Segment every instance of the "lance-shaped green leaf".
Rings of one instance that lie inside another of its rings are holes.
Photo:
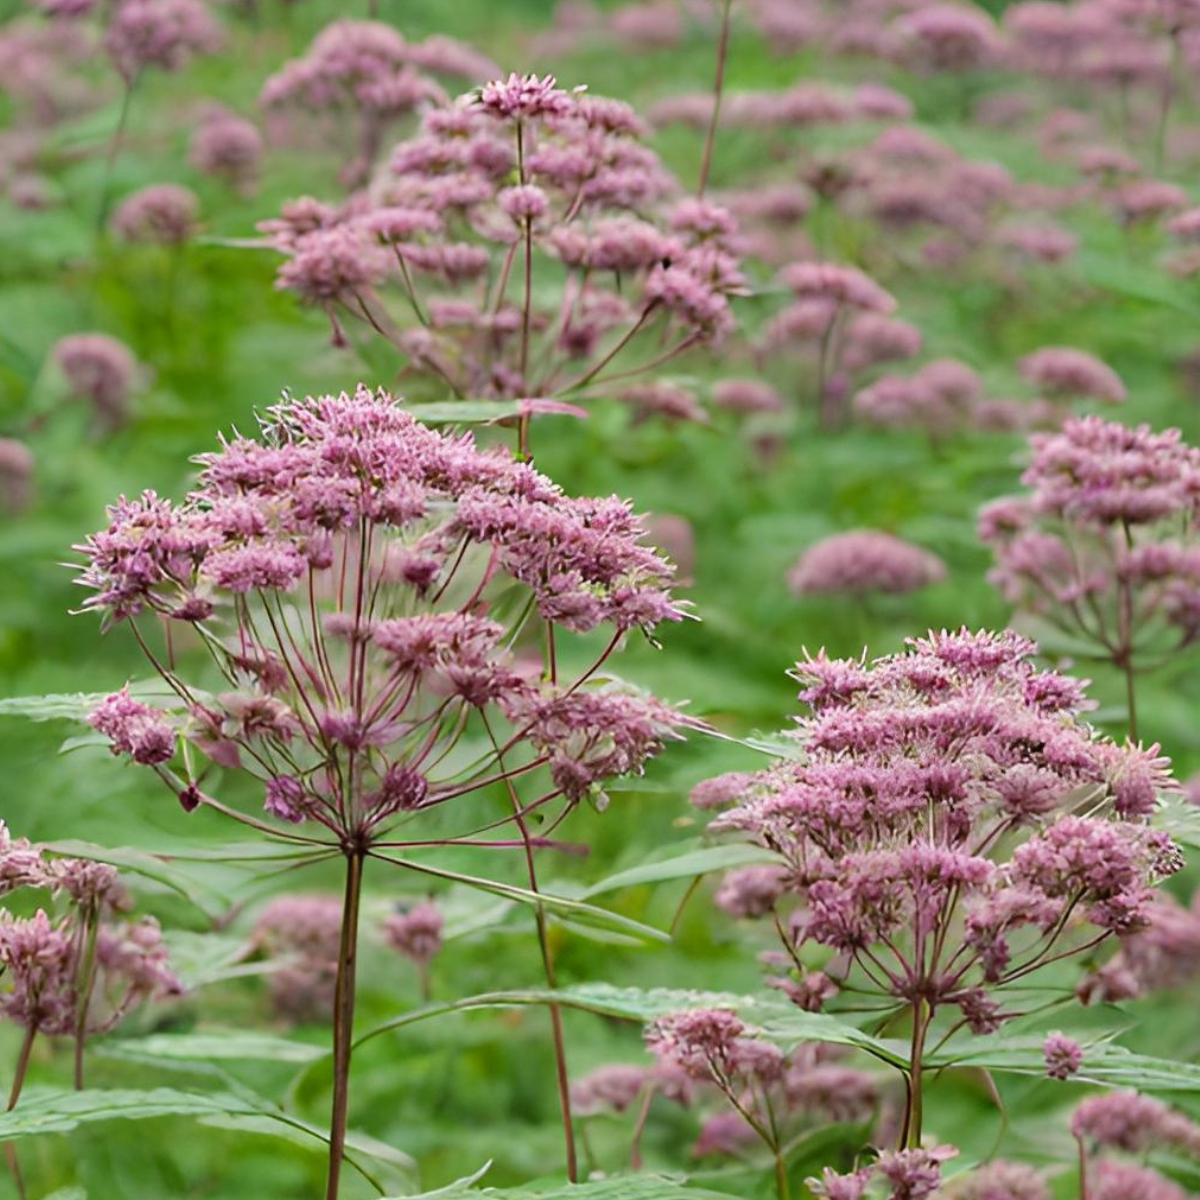
[[[0,700],[0,716],[17,716],[36,721],[67,720],[85,722],[88,716],[106,697],[109,693],[67,693],[14,697]]]
[[[1200,1064],[1137,1054],[1109,1041],[1099,1041],[1083,1045],[1083,1064],[1073,1081],[1151,1092],[1200,1092]],[[950,1044],[925,1059],[926,1065],[936,1067],[973,1067],[993,1072],[1043,1076],[1046,1072],[1042,1035],[1022,1035],[1014,1037],[964,1039]]]
[[[779,863],[779,856],[766,849],[743,843],[731,843],[723,845],[691,848],[667,858],[622,870],[587,888],[581,895],[587,898],[623,888],[693,878],[711,872],[758,864]]]
[[[203,1123],[244,1132],[270,1134],[306,1146],[328,1144],[328,1134],[320,1128],[246,1096],[226,1092],[198,1093],[169,1088],[143,1090],[125,1089],[28,1089],[16,1110],[0,1114],[0,1142],[12,1142],[41,1135],[68,1133],[81,1125],[116,1120],[141,1120],[175,1116],[193,1117]],[[380,1191],[384,1190],[358,1159],[365,1157],[411,1173],[414,1161],[402,1152],[359,1133],[347,1136],[347,1161]]]
[[[510,884],[467,875],[418,861],[402,859],[376,851],[373,856],[387,862],[438,878],[444,879],[544,910],[549,914],[573,921],[580,925],[591,926],[633,936],[643,941],[667,942],[671,939],[668,933],[607,910],[576,900],[548,893],[536,892]]]
[[[96,1046],[96,1051],[106,1056],[150,1063],[161,1062],[270,1061],[286,1063],[305,1064],[327,1057],[327,1051],[321,1047],[273,1035],[233,1029],[221,1029],[201,1033],[155,1034],[133,1038],[111,1039]]]
[[[261,874],[248,865],[266,861],[277,861],[281,866],[326,856],[328,852],[320,847],[309,848],[288,844],[254,843],[213,848],[180,846],[165,851],[103,846],[75,839],[65,839],[45,844],[46,848],[56,854],[106,863],[150,880],[188,900],[210,917],[226,912],[242,891],[261,882]]]
[[[561,1179],[535,1182],[517,1188],[483,1189],[456,1186],[407,1198],[407,1200],[730,1200],[729,1193],[688,1185],[685,1180],[654,1174],[645,1174],[595,1180],[574,1184],[563,1183]]]
[[[446,1003],[431,1005],[403,1014],[359,1037],[356,1047],[378,1036],[440,1015],[477,1009],[508,1008],[554,1004],[563,1007],[645,1023],[672,1013],[699,1008],[726,1008],[734,1011],[767,1038],[789,1046],[803,1040],[850,1046],[866,1051],[881,1060],[899,1067],[906,1065],[907,1044],[876,1038],[848,1023],[827,1014],[802,1012],[790,1004],[737,994],[661,988],[651,989],[621,988],[603,984],[588,984],[558,989],[531,989],[486,993]]]

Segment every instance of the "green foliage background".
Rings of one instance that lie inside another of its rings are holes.
[[[396,366],[367,343],[350,352],[331,348],[326,321],[273,289],[274,256],[234,245],[294,195],[338,196],[336,155],[273,151],[260,193],[240,198],[190,168],[185,149],[200,103],[214,98],[250,114],[263,79],[335,15],[361,15],[329,0],[264,1],[257,26],[230,18],[237,51],[140,84],[110,189],[114,197],[165,178],[186,183],[202,197],[206,237],[177,252],[118,245],[94,233],[106,151],[121,99],[103,62],[93,72],[106,102],[54,132],[41,156],[59,203],[40,213],[0,205],[0,433],[27,430],[38,464],[36,506],[0,529],[0,695],[107,691],[145,674],[136,646],[119,630],[101,638],[92,617],[75,615],[70,546],[103,523],[105,503],[146,487],[181,496],[192,473],[188,458],[280,396],[387,383]],[[537,463],[575,494],[618,492],[644,511],[685,516],[697,537],[692,600],[700,620],[662,631],[662,648],[631,644],[617,670],[738,737],[785,727],[797,708],[785,670],[805,649],[883,655],[931,626],[1002,627],[1010,614],[984,579],[990,558],[973,533],[978,505],[1019,486],[1021,439],[967,434],[935,453],[921,435],[856,429],[822,435],[801,419],[777,429],[783,447],[769,471],[734,422],[718,412],[711,427],[632,426],[616,403],[599,403],[589,421],[546,420]],[[315,1194],[323,1168],[318,1139],[266,1136],[282,1102],[295,1118],[321,1125],[330,1085],[323,1028],[284,1029],[270,1016],[261,981],[239,957],[264,897],[278,890],[337,888],[336,872],[287,873],[269,860],[224,864],[186,855],[220,847],[230,831],[210,813],[185,814],[161,787],[92,746],[61,755],[66,724],[0,720],[0,810],[16,835],[177,852],[172,886],[143,877],[137,895],[169,928],[183,970],[203,987],[183,1004],[138,1017],[96,1051],[91,1087],[223,1093],[239,1102],[199,1114],[164,1095],[123,1101],[127,1117],[22,1142],[22,1162],[40,1197],[296,1199]],[[982,373],[993,395],[1017,386],[1016,359],[1043,344],[1078,344],[1108,361],[1131,387],[1126,419],[1181,427],[1189,441],[1200,437],[1199,396],[1180,364],[1196,345],[1197,285],[1162,271],[1159,235],[1121,232],[1102,211],[1073,214],[1082,249],[1067,267],[1013,281],[992,269],[951,281],[897,264],[887,280],[933,355],[959,356]],[[525,1005],[443,1015],[371,1040],[357,1057],[352,1122],[362,1133],[411,1155],[418,1167],[380,1167],[397,1192],[444,1186],[492,1161],[485,1183],[513,1187],[560,1171],[561,1151],[545,1012]],[[1034,1072],[1003,1077],[1001,1110],[981,1064],[946,1072],[934,1089],[930,1127],[970,1157],[993,1151],[1065,1165],[1074,1153],[1059,1114],[1079,1092],[1038,1078],[1029,1039],[1059,1024],[1188,1064],[1200,1048],[1191,1000],[1176,998],[1125,1012],[1052,1010],[1009,1051]],[[755,954],[762,946],[681,876],[616,888],[595,901],[628,919],[675,932],[669,944],[564,919],[554,929],[562,982],[763,994]],[[381,13],[413,40],[438,31],[466,39],[514,70],[533,70],[641,105],[712,84],[713,45],[698,28],[680,49],[630,56],[599,46],[555,62],[535,61],[527,47],[552,14],[544,0],[382,0]],[[617,793],[607,814],[576,813],[562,836],[592,846],[588,859],[554,862],[548,887],[570,896],[610,874],[697,848],[703,823],[685,801],[691,784],[724,769],[757,769],[762,757],[737,742],[692,739]],[[936,550],[949,564],[948,580],[916,596],[857,603],[789,596],[783,575],[801,550],[822,535],[858,526],[883,527]],[[449,946],[434,968],[435,999],[536,988],[541,977],[527,908],[484,893],[438,887],[449,914]],[[61,386],[46,356],[61,335],[100,329],[127,341],[155,373],[130,425],[99,439],[81,408],[59,408]],[[1019,179],[1064,182],[1068,175],[1021,135],[970,126],[942,81],[882,77],[914,98],[920,123],[966,155],[1001,162]],[[1144,682],[1145,727],[1187,775],[1200,766],[1193,658]],[[732,41],[729,89],[781,87],[800,77],[828,78],[829,65],[805,54],[781,59],[741,27]],[[568,1013],[571,1065],[578,1074],[611,1059],[642,1061],[637,1026],[610,1015]],[[365,955],[363,1029],[420,1006],[415,978],[374,939]],[[652,1169],[686,1171],[697,1119],[665,1105],[653,1113],[644,1150]],[[719,139],[713,186],[734,185],[765,153],[752,136]],[[701,1185],[747,1198],[770,1194],[758,1163],[698,1171]],[[421,877],[371,875],[368,919],[427,891]],[[225,1036],[229,1029],[265,1039],[227,1058],[141,1035]],[[1098,723],[1121,731],[1121,689],[1094,663],[1076,663],[1102,702]],[[598,1118],[589,1139],[603,1169],[622,1167],[626,1126]],[[696,177],[698,138],[670,129],[657,146],[685,181]],[[866,231],[844,222],[830,231],[830,256],[871,260]],[[816,1142],[795,1161],[796,1179],[847,1154],[848,1137]],[[65,1084],[63,1065],[42,1046],[33,1070],[41,1087]],[[738,314],[754,329],[773,304],[766,278]],[[839,128],[806,137],[807,150],[837,149],[863,132]],[[1175,1101],[1200,1112],[1195,1068],[1178,1075]],[[610,1200],[671,1194],[667,1183],[612,1192]],[[483,873],[463,852],[438,858],[446,869]],[[228,902],[239,905],[218,933],[208,927]],[[712,378],[746,369],[716,358]],[[5,1029],[0,1048],[10,1062],[16,1037]],[[352,1178],[347,1196],[378,1194]]]

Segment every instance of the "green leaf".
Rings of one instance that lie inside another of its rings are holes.
[[[643,941],[670,942],[668,933],[615,913],[575,900],[547,893],[535,892],[512,885],[467,875],[415,861],[396,858],[377,851],[374,856],[384,861],[422,873],[454,882],[531,906],[543,908],[546,912],[579,923],[634,936]]]
[[[16,697],[0,700],[0,716],[20,716],[34,721],[69,720],[85,722],[88,716],[110,693],[69,693]]]
[[[1101,1041],[1083,1045],[1083,1064],[1072,1082],[1091,1083],[1150,1092],[1200,1092],[1200,1064],[1165,1059],[1134,1053],[1112,1042]],[[1006,1038],[973,1038],[956,1051],[953,1043],[927,1058],[925,1065],[947,1067],[972,1067],[998,1072],[1044,1076],[1046,1072],[1042,1036],[1032,1035]]]
[[[476,1190],[457,1186],[408,1198],[408,1200],[478,1200],[730,1200],[729,1194],[687,1185],[682,1179],[653,1174],[644,1174],[586,1181],[578,1184],[566,1184],[560,1179],[533,1182],[518,1188]]]
[[[875,1038],[859,1029],[828,1014],[803,1012],[790,1004],[745,995],[660,988],[653,989],[621,988],[605,984],[587,984],[564,988],[494,992],[429,1006],[406,1013],[362,1035],[355,1043],[356,1047],[378,1036],[433,1017],[469,1010],[555,1004],[569,1008],[646,1023],[674,1012],[700,1008],[726,1008],[735,1011],[766,1038],[789,1046],[804,1040],[857,1047],[890,1064],[901,1067],[907,1063],[907,1045]]]
[[[0,1141],[11,1141],[44,1134],[69,1132],[82,1124],[112,1120],[135,1120],[171,1116],[221,1117],[272,1116],[277,1120],[285,1120],[282,1114],[276,1115],[257,1109],[244,1099],[227,1093],[189,1093],[168,1087],[146,1090],[120,1089],[87,1089],[76,1091],[53,1089],[27,1090],[16,1110],[0,1114]]]
[[[70,1132],[80,1125],[113,1120],[139,1120],[173,1116],[192,1116],[202,1123],[245,1132],[270,1134],[302,1145],[329,1144],[325,1130],[248,1097],[225,1092],[195,1093],[169,1088],[143,1089],[85,1089],[80,1091],[56,1089],[28,1089],[16,1110],[0,1114],[0,1142],[10,1142],[39,1135]],[[411,1173],[415,1165],[408,1155],[365,1135],[355,1133],[347,1135],[348,1162],[378,1189],[378,1185],[356,1160],[358,1154]]]
[[[779,862],[779,856],[769,850],[747,844],[732,843],[687,850],[672,857],[622,870],[588,888],[582,895],[587,898],[623,888],[682,879],[690,879],[710,872],[744,866]]]
[[[46,848],[56,854],[107,863],[152,881],[188,900],[208,916],[214,917],[226,912],[240,893],[261,883],[261,874],[248,865],[264,861],[317,859],[325,852],[295,846],[269,843],[231,844],[211,851],[204,847],[180,846],[167,851],[102,846],[80,840],[66,839],[47,843]]]
[[[1194,848],[1200,848],[1200,806],[1194,805],[1178,794],[1162,794],[1159,798],[1159,807],[1153,817],[1153,824],[1158,828],[1168,833],[1175,841]]]
[[[277,1036],[232,1029],[207,1031],[202,1033],[154,1034],[142,1037],[111,1040],[96,1047],[106,1056],[147,1062],[164,1061],[215,1061],[228,1060],[269,1061],[303,1064],[327,1057],[327,1051],[320,1047]]]
[[[439,1189],[414,1195],[385,1197],[381,1200],[443,1200],[452,1200],[456,1197],[466,1196],[477,1197],[484,1193],[468,1190],[474,1184],[480,1181],[492,1167],[491,1159],[470,1175],[461,1178]]]
[[[519,416],[523,408],[519,401],[500,401],[463,400],[457,401],[422,403],[405,405],[406,410],[423,422],[433,424],[453,424],[484,423]]]

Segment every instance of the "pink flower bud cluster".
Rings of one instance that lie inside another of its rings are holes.
[[[613,650],[626,632],[683,615],[667,591],[672,568],[641,541],[642,526],[617,498],[572,499],[526,463],[424,427],[383,392],[282,402],[264,415],[262,441],[239,436],[201,457],[198,488],[178,507],[149,493],[110,508],[110,526],[79,547],[88,562],[79,580],[91,593],[84,605],[112,623],[148,614],[197,627],[225,683],[202,697],[167,670],[171,691],[190,700],[181,710],[159,713],[122,691],[104,701],[90,718],[120,752],[164,775],[180,737],[223,766],[242,767],[262,780],[268,815],[289,823],[312,821],[365,838],[384,823],[468,794],[479,785],[545,768],[552,782],[542,801],[591,797],[606,777],[637,773],[683,720],[667,705],[607,681],[559,677],[552,657],[543,673],[513,653],[523,622],[534,618],[561,637],[609,628]],[[494,750],[467,770],[448,753],[468,725],[480,724]]]
[[[11,515],[21,513],[33,503],[36,462],[34,454],[26,444],[16,439],[0,438],[0,510]]]
[[[1088,1097],[1076,1108],[1071,1121],[1071,1131],[1079,1144],[1082,1169],[1086,1176],[1087,1195],[1100,1197],[1104,1200],[1121,1200],[1134,1196],[1148,1200],[1187,1200],[1191,1194],[1146,1163],[1147,1156],[1162,1151],[1176,1158],[1200,1159],[1200,1126],[1189,1117],[1155,1100],[1127,1090]],[[1139,1157],[1140,1163],[1110,1156],[1112,1151]]]
[[[900,37],[898,49],[902,58],[916,68],[934,72],[967,72],[993,65],[1003,54],[1000,33],[989,15],[974,5],[954,3],[928,3],[896,21],[896,30]]]
[[[1005,12],[1004,24],[1012,39],[1012,66],[1058,83],[1084,80],[1096,87],[1112,90],[1160,87],[1171,71],[1172,40],[1194,34],[1198,24],[1197,13],[1190,3],[1151,4],[1079,0],[1065,4],[1031,2],[1014,5]]]
[[[780,270],[778,279],[790,289],[796,299],[782,308],[767,324],[758,345],[759,356],[769,359],[795,354],[798,342],[814,361],[818,389],[817,404],[822,419],[837,424],[842,417],[851,374],[892,359],[908,357],[917,352],[922,341],[916,328],[892,317],[897,303],[893,296],[865,272],[847,265],[822,262],[795,262]]]
[[[808,548],[788,573],[789,588],[797,596],[826,593],[859,594],[874,592],[902,594],[921,589],[945,578],[945,565],[938,556],[895,536],[874,530],[856,530],[824,539]]]
[[[1132,428],[1090,416],[1068,420],[1057,434],[1036,434],[1029,440],[1034,458],[1021,480],[1031,489],[1025,497],[994,501],[980,512],[979,533],[995,554],[997,564],[989,577],[1011,603],[1040,615],[1094,644],[1119,667],[1162,650],[1164,644],[1189,645],[1200,635],[1200,548],[1192,533],[1200,497],[1200,452],[1184,443],[1177,429],[1158,434],[1145,425]]]
[[[920,248],[931,262],[941,256],[959,260],[984,244],[1006,208],[1016,200],[1016,185],[1007,171],[997,163],[966,159],[921,129],[901,124],[886,130],[869,145],[838,160],[851,183],[839,196],[840,205],[856,215],[861,214],[875,222],[898,250],[913,238],[934,237]],[[1023,202],[1023,211],[1033,206]]]
[[[641,1088],[654,1088],[665,1071],[667,1079],[681,1075],[694,1086],[678,1097],[685,1103],[692,1101],[695,1088],[719,1094],[730,1108],[708,1119],[693,1153],[698,1156],[712,1153],[735,1154],[748,1142],[760,1138],[775,1150],[782,1141],[806,1129],[837,1122],[870,1122],[878,1115],[880,1099],[877,1080],[868,1073],[843,1065],[839,1049],[805,1042],[786,1053],[746,1025],[735,1013],[721,1009],[701,1009],[675,1013],[656,1020],[646,1031],[646,1043],[656,1060],[656,1067],[645,1073]]]
[[[853,397],[853,412],[866,423],[886,428],[913,428],[923,431],[931,441],[938,442],[962,430],[978,426],[986,409],[982,381],[976,372],[966,364],[954,359],[934,359],[912,376],[885,374]]]
[[[447,387],[460,396],[510,399],[553,396],[588,383],[623,350],[636,362],[634,341],[657,347],[656,365],[694,345],[722,339],[734,325],[728,298],[743,291],[736,224],[725,209],[699,200],[672,200],[676,185],[643,140],[644,127],[626,104],[558,88],[552,78],[514,75],[426,113],[419,134],[395,147],[389,169],[370,197],[358,197],[340,210],[312,210],[305,227],[289,216],[261,227],[288,258],[277,284],[331,310],[335,304],[395,342],[408,357],[410,371],[426,377],[442,396]],[[403,320],[385,305],[384,283],[405,311]],[[667,352],[649,336],[654,328],[668,333]]]
[[[0,915],[0,1015],[25,1027],[30,1033],[63,1036],[110,1031],[139,1002],[181,994],[183,986],[170,969],[158,922],[148,917],[135,921],[115,919],[117,911],[129,907],[129,899],[113,867],[84,860],[49,857],[26,839],[14,839],[0,821],[0,897],[20,889],[39,890],[65,902],[59,915],[40,907],[29,917],[20,917],[6,908]],[[94,969],[86,962],[88,941],[94,939]]]
[[[1114,1002],[1138,997],[1157,991],[1181,987],[1200,975],[1200,900],[1194,898],[1190,906],[1183,906],[1166,893],[1156,897],[1147,910],[1145,927],[1121,938],[1120,950],[1106,963],[1081,983],[1078,994],[1084,1002]]]
[[[356,185],[365,181],[376,164],[386,127],[402,116],[445,101],[446,94],[430,74],[442,74],[482,82],[498,73],[494,64],[472,48],[440,34],[420,43],[409,43],[397,29],[380,21],[337,20],[320,32],[303,58],[292,60],[263,84],[259,102],[270,111],[300,106],[320,114],[354,114],[358,123],[358,137],[348,141],[356,156],[346,169],[346,182]]]
[[[286,1020],[302,1023],[328,1020],[333,1010],[342,914],[342,897],[333,895],[285,894],[272,899],[260,913],[252,935],[253,948],[271,962],[272,968],[267,976],[268,993],[273,1011]]]
[[[180,70],[195,56],[215,53],[222,44],[221,32],[206,4],[201,0],[116,0],[104,37],[104,46],[115,67],[128,83],[132,83],[145,69],[153,67],[171,72]]]
[[[103,427],[110,429],[118,427],[127,419],[130,396],[139,376],[139,366],[131,350],[122,342],[105,334],[85,333],[70,335],[59,340],[52,349],[52,357],[63,374],[73,396],[90,403]]]
[[[1051,1079],[1066,1080],[1079,1072],[1084,1060],[1084,1051],[1077,1041],[1059,1032],[1054,1032],[1047,1036],[1043,1045],[1043,1051],[1047,1074]]]
[[[131,242],[155,243],[170,246],[179,246],[189,240],[196,230],[199,216],[199,200],[195,193],[181,185],[165,183],[148,186],[127,196],[114,211],[111,220],[111,228],[120,237]]]
[[[383,924],[383,935],[387,945],[422,969],[426,968],[442,949],[444,920],[441,909],[429,900],[413,906],[408,910],[390,915]]]
[[[216,107],[205,112],[191,140],[189,158],[195,168],[205,174],[222,180],[244,191],[253,189],[257,179],[264,146],[262,136],[254,123],[223,107]]]
[[[1022,359],[1018,365],[1021,375],[1050,399],[1067,400],[1079,398],[1100,400],[1109,403],[1123,403],[1127,398],[1127,391],[1119,376],[1109,366],[1090,354],[1072,347],[1045,347]]]
[[[1004,1008],[1006,983],[1023,978],[1046,955],[1066,956],[1108,936],[1141,929],[1152,914],[1153,885],[1182,864],[1177,846],[1145,823],[1167,778],[1157,753],[1101,740],[1077,715],[1085,704],[1079,683],[1033,666],[1034,645],[1012,633],[970,633],[964,630],[911,641],[909,651],[870,663],[809,657],[794,670],[812,714],[799,720],[795,736],[805,756],[730,785],[740,796],[712,824],[713,830],[741,833],[778,854],[785,877],[763,902],[786,933],[785,947],[803,982],[810,971],[821,976],[819,989],[804,989],[804,1007],[816,1007],[844,980],[937,1010],[954,1007],[976,1031],[987,1031],[1012,1014]],[[1095,796],[1086,816],[1073,811],[1083,787]],[[821,947],[831,956],[818,973],[806,947]],[[788,994],[800,985],[783,979]]]
[[[997,1159],[955,1176],[943,1189],[946,1200],[1053,1200],[1047,1177],[1032,1167],[1025,1164]]]
[[[925,1200],[943,1195],[941,1169],[944,1162],[958,1155],[957,1149],[949,1146],[938,1146],[931,1149],[918,1148],[883,1152],[873,1164],[842,1175],[826,1167],[820,1178],[809,1178],[806,1183],[813,1195],[826,1200],[865,1200],[874,1181],[884,1183],[889,1187],[888,1200]]]

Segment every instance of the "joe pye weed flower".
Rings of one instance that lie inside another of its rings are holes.
[[[605,663],[628,634],[684,615],[668,591],[673,568],[639,541],[642,528],[620,499],[572,499],[527,463],[423,426],[386,395],[360,387],[355,394],[283,401],[263,415],[259,440],[236,435],[200,458],[196,489],[178,506],[149,492],[111,507],[109,526],[83,543],[85,610],[101,613],[105,626],[126,622],[175,701],[156,709],[122,691],[104,701],[90,718],[118,752],[154,769],[172,788],[187,811],[203,804],[319,857],[342,856],[346,871],[334,1009],[335,1085],[328,1197],[336,1196],[345,1129],[359,905],[366,859],[424,868],[398,852],[443,844],[522,850],[532,898],[538,893],[534,852],[552,846],[555,826],[581,801],[602,802],[605,779],[638,771],[684,723],[680,713],[603,675]],[[259,781],[264,812],[253,816],[202,792],[195,778],[199,756]],[[589,665],[566,672],[562,642],[602,629],[608,635]],[[451,802],[464,811],[458,832],[421,834],[421,817]],[[184,630],[210,653],[210,668],[186,665],[172,650]],[[546,971],[553,985],[544,909],[535,903]],[[564,1111],[567,1091],[557,1010],[552,1008]]]

